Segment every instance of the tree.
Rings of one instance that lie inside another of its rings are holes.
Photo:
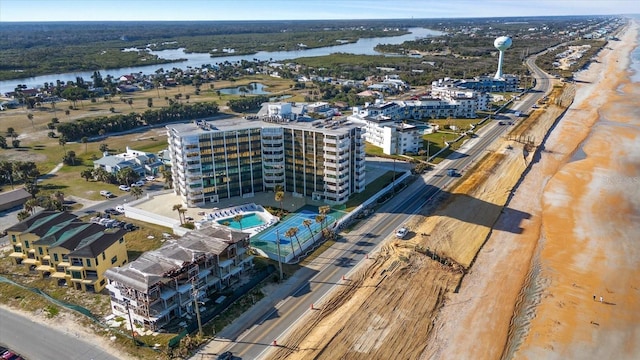
[[[290,227],[285,233],[285,236],[289,237],[293,256],[295,257],[295,251],[293,245],[293,234]]]
[[[301,255],[302,253],[302,251],[301,244],[297,235],[298,231],[299,231],[298,227],[292,227],[288,229],[287,232],[288,233],[290,232],[293,237],[295,237],[296,240],[299,246],[300,252]]]
[[[67,142],[67,139],[65,135],[61,135],[59,138],[59,144],[63,147],[63,151],[67,152],[65,146]]]
[[[0,148],[5,149],[8,147],[7,142],[5,137],[1,136],[0,137]]]
[[[132,196],[133,196],[137,199],[138,199],[143,195],[143,191],[141,187],[133,187],[132,189],[131,187],[131,192]]]
[[[13,139],[12,141],[12,145],[14,148],[18,148],[20,147],[20,143],[21,141],[17,139]]]
[[[7,130],[7,136],[13,138],[17,138],[18,136],[18,135],[13,127],[9,127]]]
[[[325,217],[324,215],[316,215],[315,218],[315,222],[319,224],[321,224],[321,230],[323,230],[323,226]]]
[[[147,105],[149,108],[153,107],[153,100],[152,98],[148,98],[147,101]]]
[[[81,141],[84,145],[85,143],[85,154],[87,151],[88,137],[85,136],[81,138]]]
[[[29,212],[30,214],[34,214],[37,206],[38,206],[38,202],[37,199],[33,198],[31,198],[24,203],[24,210]]]
[[[64,164],[75,166],[76,156],[76,155],[75,151],[71,150],[67,152],[66,153],[63,157],[63,163],[66,163]]]
[[[308,230],[311,236],[312,242],[313,240],[313,233],[310,227],[310,226],[312,223],[313,222],[309,219],[305,219],[303,222],[303,224]]]
[[[34,129],[35,129],[33,121],[34,115],[32,113],[28,113],[27,116],[30,121],[31,121],[32,127]]]
[[[173,186],[172,173],[170,170],[166,169],[162,171],[162,175],[164,179],[165,185],[166,188],[167,186],[170,190]]]
[[[134,99],[130,98],[127,100],[127,104],[130,105],[131,109],[132,108],[133,100]]]
[[[280,190],[278,190],[277,191],[278,187],[276,187],[276,191],[274,200],[280,203],[280,208],[283,212],[284,210],[283,205],[284,195],[285,195],[284,191]]]
[[[326,205],[319,207],[319,212],[323,217],[323,225],[327,218],[327,216],[330,211],[330,206]]]
[[[242,214],[238,214],[233,217],[233,220],[238,223],[240,227],[240,231],[243,231],[242,222],[241,222],[243,217]]]
[[[21,211],[17,213],[17,217],[18,221],[21,221],[26,219],[32,215],[27,211],[25,210],[21,210]]]
[[[32,195],[33,198],[35,198],[37,193],[39,192],[39,189],[37,183],[34,178],[34,181],[29,181],[25,183],[25,190]]]
[[[93,170],[89,168],[82,170],[80,175],[81,175],[82,178],[85,178],[86,181],[90,181],[88,180],[93,177]]]
[[[105,153],[103,152],[107,152],[108,148],[108,145],[105,143],[101,143],[103,144],[100,144],[99,148],[100,152]]]
[[[69,121],[70,119],[70,110],[68,109],[65,110],[65,115],[67,115]]]
[[[53,199],[61,204],[64,204],[64,194],[62,191],[58,190],[57,190],[51,195]]]
[[[184,224],[183,217],[182,219],[182,214],[181,210],[183,205],[181,204],[174,204],[172,208],[173,211],[178,211],[179,218],[181,225]]]
[[[119,170],[116,174],[116,178],[119,183],[125,185],[133,184],[139,178],[139,174],[135,172],[132,168],[128,167],[126,167]]]

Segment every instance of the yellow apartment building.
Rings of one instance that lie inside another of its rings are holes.
[[[36,271],[44,278],[52,278],[57,280],[58,285],[72,287],[77,290],[89,292],[100,292],[106,287],[105,271],[109,268],[126,264],[128,260],[124,236],[127,231],[117,228],[107,228],[97,224],[81,222],[75,215],[65,212],[44,211],[34,215],[6,230],[14,251],[9,255],[15,264],[27,266],[30,271]]]

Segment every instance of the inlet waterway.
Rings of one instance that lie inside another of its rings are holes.
[[[421,38],[437,36],[442,34],[441,32],[423,28],[415,27],[407,29],[411,32],[404,35],[389,37],[361,38],[357,42],[311,49],[291,51],[277,51],[273,52],[261,51],[254,54],[244,55],[233,55],[218,57],[212,57],[207,53],[185,53],[183,48],[158,51],[151,51],[151,54],[157,55],[161,58],[173,60],[178,59],[187,59],[181,62],[109,69],[95,69],[101,73],[103,78],[109,75],[117,78],[123,75],[135,73],[150,74],[161,68],[166,69],[179,68],[184,69],[189,68],[199,68],[205,65],[213,65],[226,62],[235,63],[243,60],[250,61],[256,59],[262,61],[278,61],[303,57],[325,56],[334,53],[345,53],[361,55],[383,55],[374,49],[377,44],[400,44],[404,42]],[[29,88],[42,87],[45,82],[68,81],[75,81],[78,76],[90,81],[93,71],[80,71],[45,75],[33,77],[0,81],[0,94],[13,91],[20,84],[24,84]]]

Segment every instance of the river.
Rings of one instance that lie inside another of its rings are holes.
[[[400,44],[406,41],[443,34],[438,31],[415,27],[417,28],[409,28],[410,34],[391,37],[361,38],[355,43],[344,44],[304,50],[267,52],[263,51],[247,55],[232,55],[212,58],[208,53],[184,53],[183,49],[164,50],[150,52],[164,59],[186,59],[185,61],[172,63],[99,70],[103,78],[110,75],[116,78],[126,74],[137,73],[150,74],[161,68],[170,69],[175,67],[183,69],[189,67],[198,68],[206,64],[215,64],[227,61],[232,63],[244,60],[252,61],[252,59],[278,61],[303,57],[325,56],[337,52],[364,55],[382,55],[373,49],[379,44]],[[90,81],[93,71],[83,71],[44,75],[33,77],[0,81],[0,94],[13,91],[18,84],[25,84],[28,88],[41,87],[46,82],[51,82],[55,84],[58,79],[64,82],[75,81],[77,76]]]

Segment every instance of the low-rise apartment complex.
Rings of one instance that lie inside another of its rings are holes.
[[[365,151],[360,126],[344,120],[314,120],[294,115],[290,106],[278,106],[266,104],[264,113],[244,119],[237,118],[167,125],[169,148],[171,158],[174,190],[187,206],[197,206],[217,202],[221,199],[239,196],[247,198],[258,192],[269,191],[279,187],[298,196],[308,196],[316,200],[322,200],[329,204],[344,204],[352,194],[362,192],[365,186]]]
[[[59,286],[70,286],[77,290],[97,293],[103,290],[107,284],[104,275],[106,270],[112,267],[126,264],[128,260],[124,236],[127,231],[120,229],[109,229],[97,224],[81,222],[74,214],[66,212],[43,211],[32,216],[7,229],[7,233],[14,251],[9,255],[15,264],[27,266],[29,270],[36,271],[44,278],[56,279]]]
[[[194,300],[203,301],[214,296],[220,291],[237,281],[242,273],[253,266],[253,256],[249,255],[249,234],[235,231],[221,227],[209,227],[189,232],[178,240],[170,240],[157,250],[146,252],[138,258],[125,266],[108,270],[106,276],[110,282],[107,286],[110,293],[113,315],[126,317],[130,314],[134,323],[152,330],[157,330],[175,318],[194,313]]]

